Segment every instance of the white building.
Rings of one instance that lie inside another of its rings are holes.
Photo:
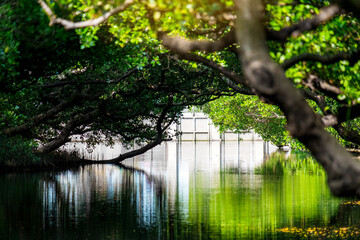
[[[184,112],[179,125],[173,126],[171,128],[175,128],[182,133],[180,139],[182,141],[217,141],[215,140],[236,141],[240,140],[247,141],[262,141],[262,138],[257,134],[252,131],[251,132],[235,133],[232,131],[227,131],[224,133],[220,134],[218,128],[213,125],[211,119],[208,118],[208,116],[201,112],[193,112],[186,110]]]
[[[220,134],[217,127],[213,125],[211,120],[203,112],[193,112],[185,110],[179,124],[175,124],[169,128],[171,132],[177,130],[181,132],[180,136],[172,140],[173,142],[177,141],[184,142],[214,142],[214,144],[210,144],[213,149],[218,149],[215,151],[221,151],[218,158],[226,152],[235,155],[243,154],[255,147],[256,151],[263,155],[258,159],[263,159],[263,157],[276,149],[277,148],[267,142],[263,142],[261,136],[252,131],[240,133],[229,131]],[[73,141],[63,146],[62,150],[70,151],[75,150],[79,152],[84,158],[96,160],[111,159],[116,157],[123,153],[139,148],[139,146],[129,149],[124,148],[122,144],[120,143],[113,146],[107,146],[104,144],[99,144],[94,147],[96,148],[88,148],[86,143],[84,143],[77,141]],[[249,143],[251,147],[244,147],[240,152],[240,145],[245,146]],[[220,142],[228,142],[224,145],[219,145]],[[141,158],[144,156],[134,157],[137,158]],[[153,150],[148,151],[152,154]]]

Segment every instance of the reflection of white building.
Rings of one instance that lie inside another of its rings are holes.
[[[76,171],[59,172],[51,181],[47,180],[42,181],[44,216],[51,216],[49,224],[54,226],[64,221],[61,217],[65,212],[69,215],[74,215],[76,220],[73,224],[78,224],[77,220],[86,221],[92,216],[91,210],[92,201],[102,199],[114,205],[123,201],[130,201],[136,211],[138,223],[142,226],[151,227],[159,221],[159,206],[166,207],[173,211],[181,204],[182,217],[187,220],[191,214],[191,204],[196,202],[197,189],[202,189],[207,193],[219,190],[222,177],[227,176],[226,180],[230,187],[233,180],[234,184],[249,185],[253,190],[262,186],[261,176],[254,175],[254,169],[262,164],[267,150],[272,151],[278,149],[262,141],[171,141],[165,142],[141,155],[126,160],[122,163],[129,168],[133,167],[141,171],[127,171],[116,165],[91,165],[82,167]],[[166,195],[165,204],[158,198]],[[67,208],[63,208],[63,202],[67,203]],[[131,194],[123,194],[129,191]]]

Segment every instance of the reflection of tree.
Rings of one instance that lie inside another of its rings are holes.
[[[360,213],[360,205],[355,201],[349,201],[341,203],[337,212],[334,216],[332,216],[330,221],[330,225],[339,226],[358,226],[360,229],[360,217],[359,219]]]
[[[277,234],[276,229],[283,227],[301,227],[310,226],[315,223],[319,225],[327,224],[332,213],[336,211],[338,202],[330,197],[329,191],[326,185],[324,178],[320,176],[304,176],[273,177],[264,179],[260,176],[226,174],[222,174],[220,179],[222,187],[218,189],[209,189],[201,187],[201,184],[206,185],[206,179],[201,179],[201,175],[197,175],[196,185],[190,184],[190,186],[195,186],[196,189],[190,189],[189,203],[190,213],[188,221],[191,222],[194,227],[193,231],[201,231],[199,225],[205,225],[208,230],[206,230],[214,233],[215,238],[230,238],[234,236],[241,238],[254,237],[253,233],[258,235],[256,236],[262,238],[268,234],[272,235]],[[254,188],[253,185],[260,185],[260,188]]]
[[[344,204],[339,206],[339,200],[331,197],[323,176],[302,176],[266,177],[255,175],[229,174],[221,172],[208,174],[201,171],[188,176],[188,185],[182,185],[178,183],[174,198],[169,197],[169,186],[164,179],[157,178],[142,170],[120,165],[93,165],[65,172],[33,175],[0,176],[0,203],[0,235],[10,236],[14,239],[24,238],[45,239],[91,238],[102,239],[106,236],[115,239],[154,239],[160,236],[169,239],[220,238],[224,239],[245,238],[260,238],[282,236],[279,229],[308,229],[317,227],[347,226],[359,224],[360,210],[358,206]]]
[[[38,193],[40,187],[39,184],[40,176],[36,174],[7,174],[5,175],[0,175],[0,239],[24,239],[28,236],[34,236],[38,232],[43,230],[43,225],[41,224],[43,221],[41,197]]]

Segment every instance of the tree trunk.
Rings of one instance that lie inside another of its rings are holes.
[[[286,77],[284,72],[278,65],[273,62],[269,56],[266,42],[265,33],[262,20],[263,16],[263,6],[261,0],[235,0],[237,17],[236,34],[237,40],[241,48],[241,60],[245,75],[251,86],[256,92],[260,96],[274,103],[280,107],[287,119],[287,128],[291,135],[301,141],[311,152],[316,159],[324,168],[328,176],[328,182],[330,189],[334,195],[341,196],[360,196],[360,164],[341,146],[325,130],[320,119],[315,114],[304,98]]]

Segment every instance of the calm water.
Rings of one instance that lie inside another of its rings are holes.
[[[171,142],[135,159],[126,160],[127,169],[114,165],[100,165],[86,166],[62,172],[0,175],[0,239],[259,239],[278,239],[297,238],[290,231],[302,229],[309,232],[313,228],[323,229],[352,227],[360,225],[360,210],[358,205],[348,205],[346,200],[332,198],[326,185],[325,176],[289,176],[281,177],[254,175],[252,171],[262,161],[261,142],[235,143],[202,143],[187,142],[179,143]],[[132,166],[141,170],[133,170]],[[234,144],[238,144],[235,151]]]

